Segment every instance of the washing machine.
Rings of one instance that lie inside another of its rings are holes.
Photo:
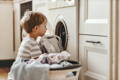
[[[49,0],[48,5],[49,14],[49,18],[51,26],[51,32],[52,32],[56,35],[60,36],[62,40],[62,45],[63,49],[68,51],[69,53],[70,51],[71,56],[71,60],[79,61],[78,60],[78,24],[77,26],[78,22],[77,24],[78,19],[77,12],[77,0]]]

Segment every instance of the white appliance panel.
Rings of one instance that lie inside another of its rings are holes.
[[[62,21],[63,19],[66,24],[68,31],[68,40],[67,51],[71,53],[71,58],[72,60],[76,60],[77,62],[78,58],[78,45],[77,47],[78,43],[76,42],[78,42],[77,23],[76,8],[74,5],[73,7],[61,8],[57,9],[53,9],[49,10],[49,15],[50,21],[52,28],[53,33],[55,33],[56,25],[59,20],[60,22],[60,16]]]

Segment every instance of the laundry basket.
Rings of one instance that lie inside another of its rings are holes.
[[[79,65],[78,62],[74,61],[67,61],[73,64],[74,65],[66,67],[60,68],[53,69],[55,68],[51,69],[50,68],[49,75],[49,80],[78,80],[79,75],[81,67],[80,63]]]
[[[69,60],[68,62],[72,63],[73,65],[65,67],[59,68],[50,68],[49,75],[49,80],[78,80],[79,75],[81,67],[81,66],[78,62]],[[59,52],[63,51],[63,49],[62,42],[60,37],[56,35],[51,35],[53,36],[49,35],[51,36],[46,36],[42,37],[39,43],[41,49],[43,53],[49,53],[47,54],[52,53],[61,53]]]

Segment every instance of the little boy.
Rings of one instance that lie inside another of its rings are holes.
[[[45,34],[46,30],[47,19],[42,13],[29,11],[28,12],[27,11],[21,20],[20,24],[27,33],[27,36],[24,38],[23,39],[19,49],[17,57],[11,68],[10,72],[8,74],[8,80],[42,80],[38,78],[44,78],[44,80],[47,80],[47,73],[44,71],[48,71],[49,67],[43,67],[45,68],[41,67],[38,69],[37,70],[36,66],[32,65],[28,65],[24,62],[31,60],[30,59],[39,57],[42,53],[40,48],[36,40],[38,36],[42,36],[41,37]],[[38,76],[37,72],[42,72],[42,74]],[[43,76],[46,75],[45,77]]]
[[[25,60],[29,60],[29,59],[38,57],[38,56],[43,53],[41,51],[36,40],[37,37],[40,36],[42,37],[45,33],[46,31],[47,18],[41,13],[37,12],[28,11],[28,13],[27,11],[21,20],[21,23],[20,24],[27,33],[28,34],[27,37],[24,38],[21,44],[18,52],[17,59]]]

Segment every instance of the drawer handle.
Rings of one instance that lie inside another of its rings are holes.
[[[99,41],[88,41],[88,40],[85,42],[90,43],[97,44],[101,44],[101,42]]]

